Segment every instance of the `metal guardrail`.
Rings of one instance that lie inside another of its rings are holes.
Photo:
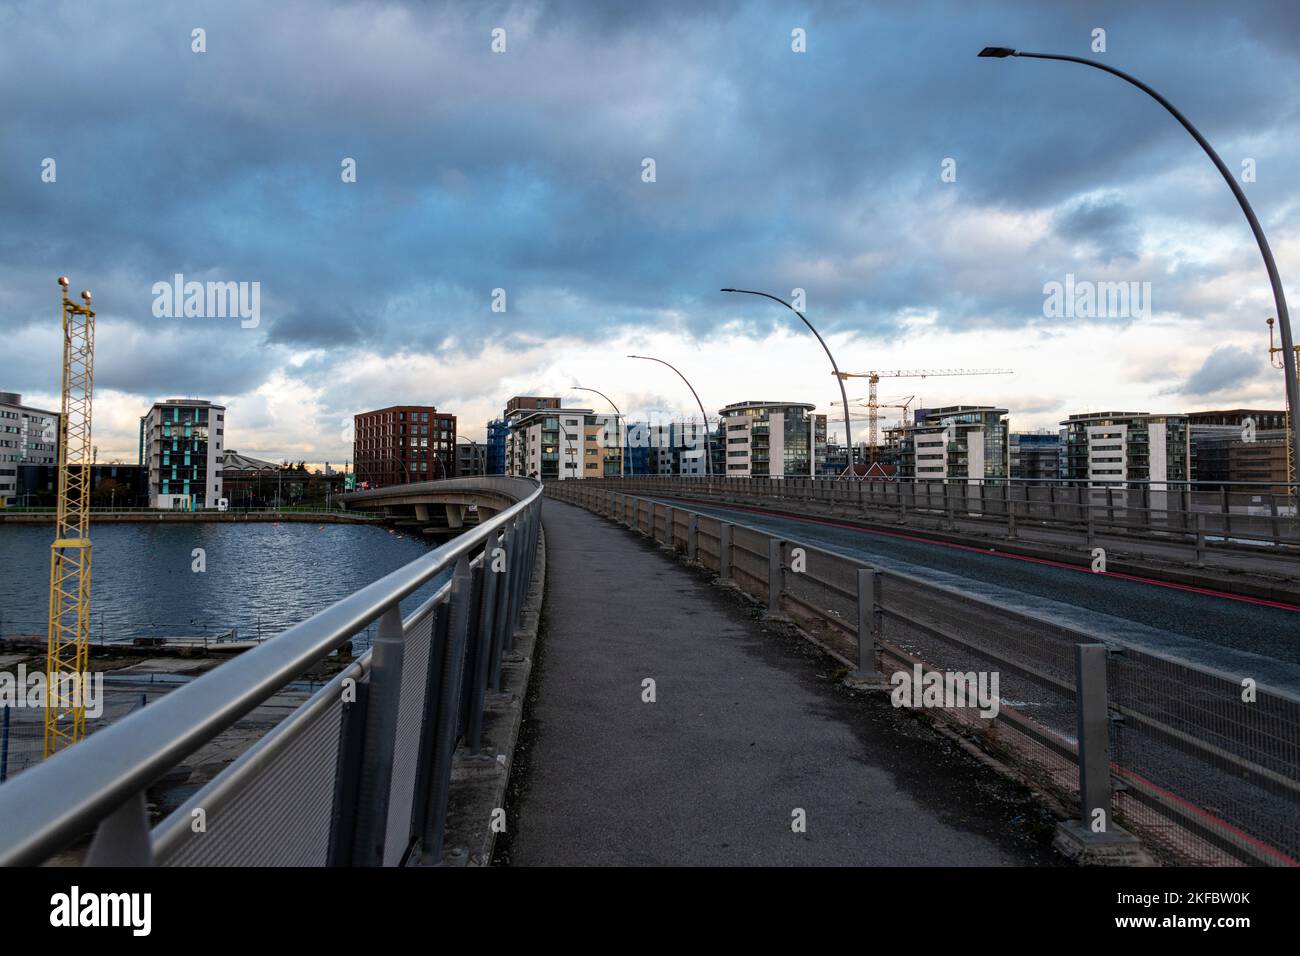
[[[1091,548],[1099,536],[1138,542],[1148,541],[1173,547],[1200,563],[1210,555],[1300,557],[1300,524],[1289,505],[1290,495],[1273,492],[1274,485],[1248,491],[1198,490],[1190,483],[1164,486],[1134,482],[1123,488],[1027,481],[838,480],[823,478],[763,478],[672,476],[649,476],[636,478],[590,478],[591,486],[629,493],[773,507],[797,503],[806,514],[854,515],[900,524],[932,522],[937,530],[990,532],[1008,540],[1022,539],[1030,543],[1042,531],[1077,536],[1078,544]]]
[[[540,525],[541,488],[531,479],[497,479],[517,503],[456,538],[13,779],[0,788],[0,865],[37,865],[95,828],[87,864],[395,865],[441,861],[453,756],[459,741],[474,755],[480,746],[486,696],[500,687],[502,657],[510,652],[532,573]],[[147,788],[374,621],[379,629],[370,652],[353,662],[150,832],[144,799]],[[399,601],[449,573],[451,578],[404,620]]]
[[[679,505],[610,491],[589,480],[548,483],[545,493],[615,520],[682,554],[765,606],[769,614],[793,619],[843,659],[856,661],[859,676],[881,680],[884,661],[908,673],[918,664],[924,673],[998,673],[1001,707],[991,720],[969,707],[940,706],[934,711],[1064,800],[1077,802],[1084,823],[1100,808],[1181,863],[1221,865],[1296,865],[1300,860],[1300,696],[1251,682],[1251,695],[1243,694],[1245,675],[1228,674],[992,602],[913,575],[874,568],[862,562]]]

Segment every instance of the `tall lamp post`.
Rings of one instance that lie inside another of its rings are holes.
[[[1071,62],[1095,68],[1118,77],[1148,94],[1169,112],[1198,143],[1214,164],[1228,185],[1246,217],[1261,253],[1271,284],[1282,341],[1286,391],[1292,446],[1289,450],[1293,462],[1300,468],[1300,431],[1297,427],[1297,416],[1300,412],[1300,386],[1296,372],[1296,359],[1288,310],[1282,285],[1272,252],[1261,226],[1243,190],[1217,153],[1195,126],[1164,97],[1149,86],[1132,76],[1098,61],[1074,56],[1023,52],[1007,47],[984,47],[977,56],[985,58],[1020,57]],[[1300,488],[1292,489],[1297,501],[1297,517],[1300,517]]]
[[[844,381],[834,357],[823,339],[804,314],[782,299],[764,292],[731,288],[723,288],[721,292],[728,293],[750,294],[767,298],[784,306],[798,316],[818,340],[831,363],[834,374],[840,387],[844,410],[844,423],[846,435],[847,455],[847,470],[850,475],[856,477],[854,454],[855,450],[852,442],[849,407]],[[815,458],[815,449],[810,449],[810,453]]]
[[[621,412],[616,404],[601,392],[595,389],[574,385],[573,389],[591,392],[600,396],[613,407],[616,415],[616,427],[619,433],[620,451],[621,477],[626,477],[626,459],[627,445]]]
[[[702,414],[705,446],[705,471],[706,477],[711,477],[711,443],[709,437],[708,417],[701,400],[692,385],[678,369],[666,361],[655,357],[635,355],[627,355],[628,358],[658,362],[672,369],[683,381],[696,399]]]

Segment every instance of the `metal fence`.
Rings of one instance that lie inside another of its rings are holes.
[[[932,711],[1056,796],[1079,806],[1082,821],[1101,808],[1169,860],[1198,865],[1296,865],[1300,857],[1300,698],[1281,690],[1250,684],[1241,676],[1222,673],[975,597],[912,575],[879,570],[861,562],[667,502],[610,491],[588,480],[548,484],[547,494],[611,518],[680,553],[764,605],[772,615],[791,619],[865,676],[883,679],[885,674],[961,675],[998,674],[999,707],[991,718],[965,702],[939,701]],[[1091,783],[1082,781],[1080,767],[1092,766]],[[1080,651],[1099,664],[1082,668]]]
[[[236,865],[404,865],[442,861],[453,757],[459,745],[477,755],[488,695],[500,689],[502,657],[510,652],[532,574],[540,526],[541,489],[535,480],[484,477],[483,488],[512,497],[516,504],[438,548],[0,786],[0,865],[36,865],[95,830],[86,861],[93,864]],[[151,831],[146,816],[146,790],[205,744],[373,623],[378,626],[371,650],[349,665]],[[400,601],[448,570],[452,578],[403,620]]]
[[[974,483],[964,480],[856,480],[674,476],[583,479],[595,486],[622,493],[669,497],[778,509],[796,506],[801,514],[847,517],[1048,544],[1067,542],[1091,548],[1100,536],[1128,544],[1127,549],[1141,554],[1144,546],[1198,562],[1255,559],[1265,555],[1285,560],[1290,568],[1300,567],[1300,530],[1292,494],[1277,491],[1279,485],[1235,486],[1231,489],[1201,487],[1194,483],[1128,483],[1122,487],[1098,487],[1083,483],[984,480]]]

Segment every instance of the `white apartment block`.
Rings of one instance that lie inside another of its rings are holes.
[[[149,413],[141,418],[140,433],[141,464],[148,466],[149,507],[182,510],[217,507],[222,497],[222,469],[225,423],[225,408],[204,400],[171,399],[155,404]]]
[[[17,494],[19,468],[28,465],[57,465],[59,453],[59,425],[60,413],[22,405],[22,395],[16,393],[0,392],[0,508],[10,505]]]

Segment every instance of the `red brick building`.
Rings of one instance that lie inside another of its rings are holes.
[[[357,487],[386,487],[397,484],[456,477],[456,419],[454,415],[438,412],[434,406],[389,406],[355,415],[353,456]]]

